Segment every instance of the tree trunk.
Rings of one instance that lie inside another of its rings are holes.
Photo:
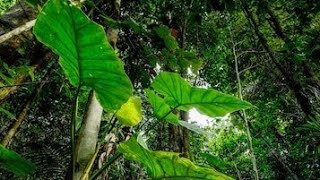
[[[180,146],[178,142],[179,140],[179,131],[178,126],[171,124],[169,124],[168,127],[168,132],[169,140],[168,144],[169,146],[169,150],[176,152],[180,152]]]
[[[180,150],[181,156],[189,159],[192,160],[192,155],[190,146],[189,131],[187,128],[179,126],[178,129],[180,133],[179,132],[180,146]],[[186,4],[184,5],[187,11],[186,12],[181,29],[181,40],[180,45],[183,50],[186,48],[186,39],[187,25],[188,21],[187,17],[192,6],[193,2],[191,0],[189,5]],[[182,121],[184,121],[188,122],[189,118],[189,113],[181,110],[179,113],[180,113],[180,117]],[[181,76],[184,77],[186,72],[180,72]]]
[[[191,160],[192,160],[192,156],[190,147],[189,130],[184,127],[180,127],[181,131],[181,152],[180,150],[182,157],[183,157],[187,158]],[[182,120],[188,122],[189,117],[189,113],[185,111],[180,111],[180,116]]]

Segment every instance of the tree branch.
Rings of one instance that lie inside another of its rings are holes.
[[[36,19],[34,19],[21,26],[1,36],[0,37],[0,44],[6,41],[16,35],[18,35],[22,33],[31,29],[34,25],[36,21]]]

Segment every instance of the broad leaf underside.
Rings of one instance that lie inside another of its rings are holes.
[[[166,103],[172,107],[177,107],[177,109],[185,110],[186,111],[194,107],[202,113],[212,117],[223,116],[227,114],[238,110],[252,107],[252,105],[246,101],[242,101],[234,97],[220,92],[212,89],[205,89],[193,87],[177,74],[167,72],[163,72],[157,76],[152,84],[154,90],[165,97],[164,99]]]
[[[125,73],[121,62],[108,42],[103,27],[92,21],[78,8],[66,0],[49,0],[46,4],[38,17],[33,31],[38,40],[50,48],[60,56],[60,64],[66,74],[72,85],[77,86],[81,85],[91,87],[96,91],[97,97],[104,109],[109,110],[119,109],[128,99],[132,94],[132,86],[129,79]]]
[[[195,108],[201,112],[211,117],[222,116],[226,115],[227,113],[231,113],[238,110],[248,108],[252,106],[251,104],[245,101],[242,101],[232,96],[216,91],[212,89],[204,89],[192,87],[182,78],[178,74],[166,72],[163,72],[157,76],[152,84],[154,91],[149,89],[145,91],[149,102],[153,108],[154,114],[159,120],[164,120],[172,124],[180,125],[190,130],[200,134],[209,135],[204,130],[197,126],[189,123],[185,121],[180,121],[177,115],[173,114],[173,110],[178,109],[186,111],[190,110],[191,108]],[[158,94],[159,94],[165,98],[161,98]]]

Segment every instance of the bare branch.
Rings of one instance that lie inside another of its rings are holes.
[[[34,25],[36,21],[36,19],[34,19],[19,27],[1,36],[0,37],[0,44],[6,41],[16,35],[18,35],[22,33],[31,29]]]

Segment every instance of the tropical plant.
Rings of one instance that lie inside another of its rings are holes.
[[[129,98],[131,95],[131,85],[123,69],[123,65],[107,41],[102,27],[93,22],[75,5],[66,0],[49,0],[43,8],[38,17],[33,31],[39,41],[43,43],[50,48],[60,56],[59,62],[71,84],[79,89],[83,86],[92,88],[105,111],[112,113],[117,110],[116,114],[119,121],[126,125],[132,126],[138,123],[141,118],[141,112],[137,98]],[[147,91],[150,97],[150,101],[154,107],[156,116],[161,120],[176,116],[172,112],[177,109],[186,110],[196,107],[200,111],[210,116],[222,116],[237,110],[251,107],[250,103],[240,101],[235,98],[213,90],[208,90],[192,87],[176,74],[172,73],[162,73],[153,81],[152,88],[165,98],[163,99],[151,91]],[[229,177],[208,169],[202,169],[193,165],[188,160],[180,159],[175,154],[149,153],[145,150],[140,149],[134,137],[131,137],[129,141],[120,145],[120,152],[124,153],[124,157],[133,160],[139,160],[139,162],[146,165],[150,176],[154,178],[165,178],[186,177],[195,178],[202,177],[206,179],[229,179]],[[166,167],[169,169],[156,170],[152,170],[156,165],[149,161],[148,157],[153,157],[159,166],[169,163],[166,159],[171,159],[180,167]],[[89,177],[90,166],[91,161],[87,161],[86,167],[89,168],[84,170],[83,174],[73,177],[77,179]],[[77,165],[73,162],[81,156],[73,143],[74,148],[72,153],[76,154],[73,159],[72,166]],[[136,114],[134,118],[130,115],[134,110]],[[74,134],[75,124],[73,123],[71,128]],[[178,118],[176,117],[174,122],[179,123]],[[159,107],[159,103],[166,108]],[[76,105],[74,114],[77,114]],[[83,139],[78,138],[77,143]],[[146,152],[141,154],[141,150]],[[175,172],[170,175],[170,171]],[[95,156],[90,157],[94,160]]]

